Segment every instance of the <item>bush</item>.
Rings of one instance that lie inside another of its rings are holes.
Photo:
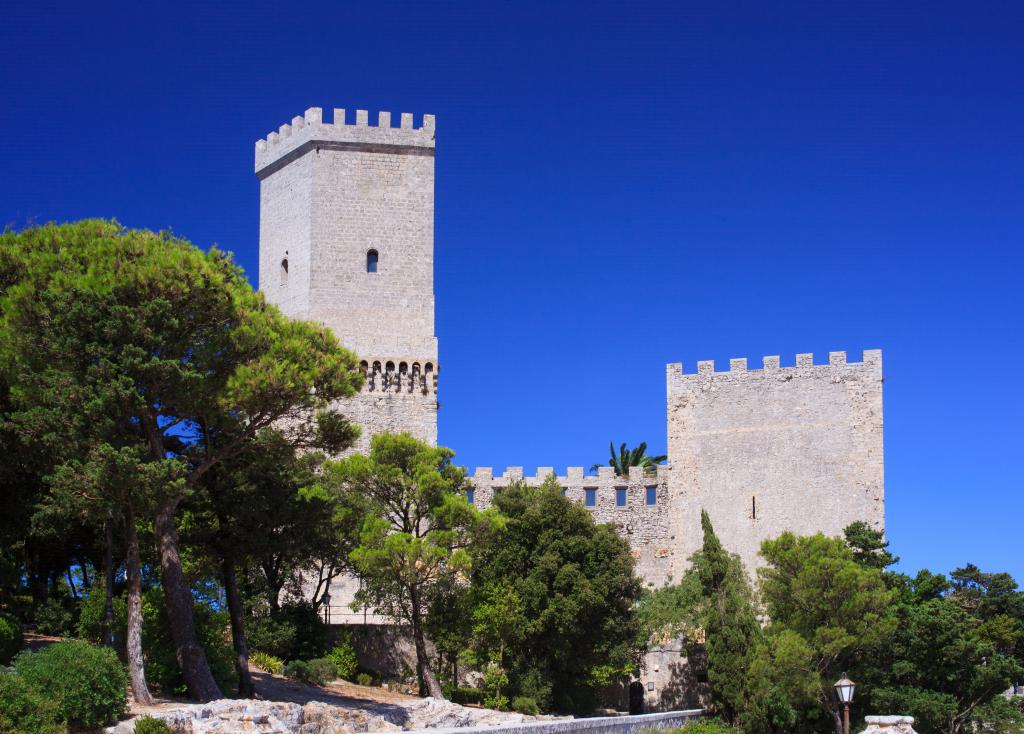
[[[255,651],[249,654],[249,661],[255,666],[271,674],[279,675],[283,673],[285,668],[284,662],[281,659],[269,654],[259,651]]]
[[[78,609],[78,620],[76,628],[76,633],[78,638],[99,644],[104,643],[104,622],[106,595],[105,590],[93,587],[92,593],[80,601]],[[115,631],[119,631],[123,635],[126,617],[126,597],[122,595],[113,599]]]
[[[277,659],[286,660],[298,659],[290,654],[294,650],[297,631],[294,625],[286,621],[268,617],[256,617],[246,621],[246,635],[249,646]]]
[[[17,674],[0,672],[0,734],[59,734],[65,730],[52,699],[30,688],[23,678]]]
[[[74,616],[71,610],[57,598],[49,597],[44,603],[36,608],[33,615],[36,631],[41,634],[56,636],[71,636],[74,632],[75,627]]]
[[[72,728],[88,729],[103,726],[116,720],[126,712],[128,679],[124,668],[114,652],[108,648],[97,647],[84,642],[75,641],[55,644],[36,652],[24,652],[16,658],[14,666],[16,672],[30,688],[38,691],[54,701],[59,717]]]
[[[8,614],[0,614],[0,665],[8,665],[21,649],[23,644],[22,626],[18,619]]]
[[[451,697],[455,703],[466,704],[472,704],[481,705],[487,693],[486,690],[468,687],[459,687],[452,692]]]
[[[337,676],[346,680],[352,680],[358,670],[358,661],[354,647],[347,635],[339,639],[339,643],[327,654],[326,658],[333,662],[336,668],[336,672]]]
[[[363,672],[359,672],[356,677],[356,682],[360,685],[366,687],[370,687],[373,683],[373,677],[369,673]]]
[[[135,734],[173,734],[173,730],[165,721],[148,716],[144,716],[136,720],[134,726],[134,730]]]
[[[283,671],[286,676],[311,685],[322,686],[336,678],[336,668],[331,661],[325,658],[320,658],[308,661],[296,660],[288,663]]]
[[[525,696],[517,696],[512,700],[511,707],[514,711],[527,715],[535,716],[540,714],[540,710],[538,704],[533,698]]]

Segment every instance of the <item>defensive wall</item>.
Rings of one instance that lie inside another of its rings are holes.
[[[483,510],[491,505],[494,495],[514,482],[520,481],[529,486],[540,486],[549,476],[554,476],[566,497],[585,506],[599,523],[610,523],[630,544],[638,573],[650,586],[664,585],[676,543],[672,529],[667,466],[660,466],[655,473],[646,473],[638,467],[632,467],[628,477],[619,477],[609,467],[598,467],[596,475],[590,475],[581,467],[569,467],[564,476],[556,476],[553,467],[540,468],[531,476],[525,476],[521,467],[510,467],[496,477],[491,467],[477,468],[471,477],[473,504]]]

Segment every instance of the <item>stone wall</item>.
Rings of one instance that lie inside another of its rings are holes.
[[[584,505],[588,489],[594,490],[595,506],[588,508],[598,523],[611,523],[632,548],[638,575],[650,586],[665,585],[678,544],[673,534],[673,512],[668,482],[668,467],[660,466],[655,474],[647,474],[637,467],[632,467],[628,478],[616,476],[611,467],[599,467],[597,475],[588,475],[582,467],[568,467],[566,474],[555,478],[568,498]],[[495,494],[519,479],[530,486],[540,486],[548,476],[555,475],[552,467],[539,468],[533,476],[524,476],[522,467],[509,467],[501,476],[494,476],[493,468],[476,468],[472,478],[474,505],[481,509],[489,507]],[[647,491],[649,487],[654,489],[655,504],[647,504]],[[616,504],[619,489],[625,489],[625,505]]]
[[[845,525],[860,519],[884,529],[884,497],[881,351],[864,351],[862,363],[848,363],[844,352],[831,352],[827,364],[814,364],[812,354],[797,354],[795,367],[780,367],[779,357],[765,357],[763,370],[748,370],[745,358],[730,360],[730,370],[716,373],[713,362],[698,362],[697,374],[684,374],[681,363],[667,365],[668,452],[671,465],[669,488],[678,504],[672,509],[681,546],[674,558],[685,558],[701,544],[700,511],[706,509],[725,548],[740,555],[749,571],[761,563],[758,554],[761,542],[788,530],[800,534],[841,535]]]

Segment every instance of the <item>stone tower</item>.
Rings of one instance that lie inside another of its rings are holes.
[[[312,108],[255,144],[255,171],[260,181],[259,286],[269,301],[278,305],[286,315],[324,323],[360,359],[368,377],[362,393],[345,406],[347,415],[364,428],[357,450],[365,450],[373,433],[407,431],[420,439],[436,445],[438,348],[434,327],[433,253],[435,124],[433,115],[424,115],[421,127],[413,127],[413,114],[401,113],[400,127],[391,127],[390,112],[379,112],[377,126],[370,126],[366,110],[356,110],[355,124],[346,124],[345,109],[335,109],[333,123],[324,123],[321,108]]]

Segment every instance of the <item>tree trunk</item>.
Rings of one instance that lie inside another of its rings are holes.
[[[104,610],[103,623],[104,643],[111,648],[116,647],[116,638],[113,599],[114,591],[113,541],[112,519],[108,518],[105,530],[105,545],[103,563],[103,570],[106,596]]]
[[[154,701],[146,683],[142,639],[141,564],[138,539],[136,530],[134,509],[129,501],[127,511],[126,525],[127,537],[127,553],[126,566],[128,591],[127,610],[127,656],[132,691],[137,704],[152,705]]]
[[[253,698],[256,694],[250,671],[248,661],[249,656],[245,631],[242,605],[238,589],[234,561],[226,557],[222,561],[222,572],[228,606],[233,645],[235,653],[235,666],[239,677],[238,692],[239,697],[246,698]]]
[[[174,523],[174,515],[179,499],[175,498],[160,504],[155,517],[154,530],[157,540],[162,574],[161,579],[172,637],[175,643],[177,659],[191,697],[200,701],[212,701],[222,696],[210,670],[204,650],[199,643],[194,620],[192,595],[181,565],[179,549],[179,536]]]
[[[418,589],[412,588],[410,593],[412,625],[417,661],[417,674],[421,695],[424,691],[435,699],[446,700],[443,690],[431,668],[427,652]]]

